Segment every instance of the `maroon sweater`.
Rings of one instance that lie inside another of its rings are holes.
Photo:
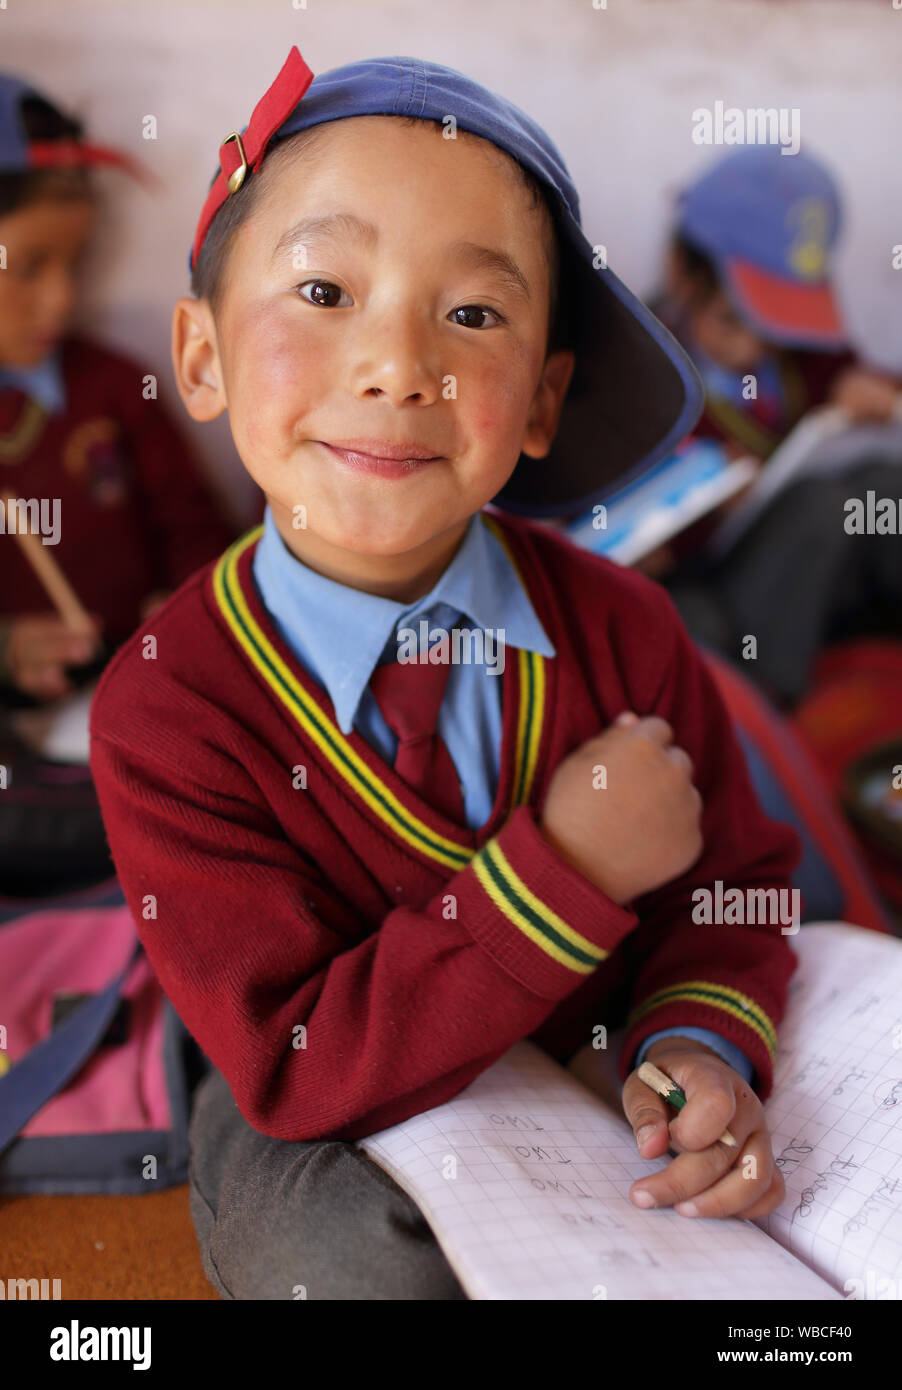
[[[93,770],[115,862],[149,956],[180,1017],[228,1081],[242,1114],[257,1131],[284,1139],[360,1138],[448,1100],[524,1036],[563,1062],[601,1026],[629,1025],[619,1067],[624,1078],[637,1045],[651,1032],[674,1025],[708,1027],[735,1042],[755,1064],[758,1094],[770,1094],[776,1035],[795,958],[779,926],[696,925],[690,920],[694,887],[787,887],[799,852],[795,833],[762,815],[716,687],[662,588],[530,522],[491,518],[509,547],[531,600],[557,651],[553,659],[509,648],[503,678],[501,773],[492,815],[478,832],[448,821],[411,790],[357,732],[341,735],[330,699],[283,644],[254,587],[251,564],[259,527],[184,586],[152,619],[155,653],[134,636],[111,661],[92,706]],[[536,826],[550,777],[561,759],[626,708],[667,718],[692,759],[704,805],[704,852],[689,872],[626,908],[616,904],[553,850]]]
[[[113,648],[137,626],[141,601],[154,590],[177,588],[192,572],[218,555],[234,536],[202,478],[192,454],[157,399],[143,399],[145,368],[113,351],[73,335],[62,346],[62,372],[66,395],[64,411],[42,416],[29,401],[5,393],[0,403],[0,438],[7,440],[1,482],[18,497],[60,499],[61,536],[52,553],[86,608],[102,615],[104,639]],[[0,618],[53,611],[51,603],[12,535],[0,535]],[[18,434],[23,447],[11,447]]]

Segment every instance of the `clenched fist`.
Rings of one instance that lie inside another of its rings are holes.
[[[555,850],[620,906],[676,878],[694,863],[704,847],[700,827],[702,800],[692,781],[693,767],[689,755],[674,743],[671,725],[655,716],[642,718],[630,711],[622,713],[611,726],[573,751],[555,768],[538,823],[540,832]]]

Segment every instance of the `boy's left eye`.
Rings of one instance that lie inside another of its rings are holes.
[[[309,303],[313,303],[323,307],[337,307],[333,297],[345,294],[346,302],[351,303],[350,297],[337,285],[332,282],[314,279],[300,284],[295,287],[299,294]],[[316,292],[315,297],[310,298],[302,293],[308,286],[313,288]]]
[[[460,306],[451,313],[454,315],[466,314],[469,315],[491,315],[498,323],[503,322],[501,315],[485,306],[476,304]],[[470,322],[462,322],[458,320],[461,326],[473,328],[481,328],[487,325]]]

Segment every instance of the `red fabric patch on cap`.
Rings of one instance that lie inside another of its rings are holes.
[[[241,140],[248,171],[255,171],[259,168],[271,137],[292,112],[313,80],[313,73],[304,60],[297,47],[293,46],[278,75],[256,105]],[[191,265],[193,269],[213,218],[229,195],[228,178],[242,163],[237,144],[228,137],[220,145],[220,170],[207,195],[197,227],[191,255]]]
[[[808,287],[740,260],[729,260],[727,269],[739,294],[756,316],[780,334],[798,332],[832,343],[842,343],[845,339],[845,332],[832,291],[826,281]]]
[[[159,186],[159,182],[144,165],[130,155],[111,147],[92,144],[73,139],[55,141],[32,141],[27,148],[29,167],[34,169],[102,165],[121,168],[148,187],[155,188]]]

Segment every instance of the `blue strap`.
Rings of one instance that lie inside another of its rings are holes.
[[[122,988],[135,960],[144,947],[137,940],[126,965],[101,993],[92,996],[73,1009],[59,1026],[0,1077],[0,1152],[7,1148],[37,1111],[64,1087],[94,1052],[111,1023],[119,1004]]]

